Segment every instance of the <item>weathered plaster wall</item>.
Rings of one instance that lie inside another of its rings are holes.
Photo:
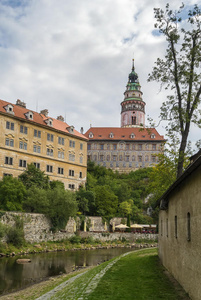
[[[159,255],[163,264],[173,275],[183,287],[193,300],[197,300],[201,299],[201,241],[201,183],[201,167],[189,176],[186,179],[169,198],[169,203],[168,210],[164,211],[160,211],[159,218]],[[187,218],[187,213],[190,213],[190,223],[191,239],[188,241]],[[175,234],[175,216],[177,216],[177,238]]]

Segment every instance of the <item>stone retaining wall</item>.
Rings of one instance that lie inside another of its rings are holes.
[[[65,230],[54,233],[51,230],[51,224],[47,217],[44,214],[28,213],[6,212],[0,219],[0,222],[9,226],[13,226],[15,223],[15,217],[18,216],[23,219],[24,223],[24,232],[26,241],[32,243],[36,242],[37,243],[44,241],[56,241],[69,238],[74,235],[75,230],[79,230],[80,220],[79,218],[70,218],[65,228]],[[95,239],[98,239],[102,241],[107,241],[118,240],[124,238],[132,242],[138,239],[150,239],[157,240],[157,234],[145,234],[117,232],[112,233],[108,232],[110,228],[105,222],[103,222],[101,217],[86,217],[85,221],[90,220],[89,232],[85,232],[81,231],[79,232],[82,237],[86,237],[91,236]],[[110,220],[110,225],[114,223],[117,225],[121,223],[121,218],[114,218]]]

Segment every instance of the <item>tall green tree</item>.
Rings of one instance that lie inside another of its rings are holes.
[[[23,210],[22,206],[24,200],[26,196],[26,191],[25,187],[21,181],[16,178],[14,178],[10,176],[5,176],[0,183],[0,209],[7,211],[21,211]]]
[[[167,46],[166,53],[164,58],[158,58],[152,72],[149,76],[148,81],[152,80],[160,82],[162,86],[171,91],[166,101],[162,104],[160,116],[162,120],[167,120],[168,124],[166,128],[170,135],[180,134],[180,142],[178,154],[177,173],[177,178],[183,173],[184,157],[187,146],[191,123],[195,124],[201,128],[201,121],[199,108],[201,91],[201,74],[200,70],[201,62],[201,18],[200,20],[201,10],[196,4],[193,9],[189,10],[187,14],[183,4],[178,10],[174,11],[170,9],[169,4],[167,4],[165,10],[158,8],[154,8],[156,22],[154,27],[166,38]]]
[[[31,188],[33,186],[44,189],[48,189],[50,187],[49,184],[49,178],[44,172],[37,168],[36,168],[34,164],[28,164],[27,168],[19,177],[19,178],[23,183],[27,189]]]

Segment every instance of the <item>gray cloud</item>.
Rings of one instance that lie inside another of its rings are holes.
[[[63,114],[69,124],[73,124],[78,131],[82,125],[86,131],[91,122],[93,126],[120,126],[120,103],[123,99],[123,95],[131,67],[131,61],[134,52],[136,70],[139,76],[146,104],[146,113],[154,118],[157,123],[161,105],[166,96],[164,91],[158,93],[160,86],[155,83],[147,83],[147,77],[153,66],[156,59],[164,54],[166,45],[163,37],[153,34],[154,26],[154,19],[153,8],[165,6],[166,0],[144,0],[136,2],[131,0],[82,0],[25,0],[11,1],[5,0],[0,2],[0,64],[1,98],[14,103],[18,98],[26,102],[28,107],[33,110],[47,108],[52,117]],[[181,5],[180,0],[175,0],[172,4],[176,9]],[[161,134],[165,133],[162,124],[158,129]],[[188,0],[186,4],[193,4],[196,2]]]

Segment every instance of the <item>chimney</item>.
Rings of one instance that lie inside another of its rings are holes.
[[[57,120],[59,120],[63,122],[64,122],[64,117],[60,115],[60,116],[57,117]]]
[[[19,99],[17,99],[16,104],[16,105],[21,106],[21,107],[26,108],[26,103],[22,101]]]
[[[48,117],[48,109],[43,109],[45,110],[41,110],[40,113],[44,115],[46,116],[44,117]]]
[[[82,126],[81,128],[80,131],[80,132],[82,135],[84,131]]]

